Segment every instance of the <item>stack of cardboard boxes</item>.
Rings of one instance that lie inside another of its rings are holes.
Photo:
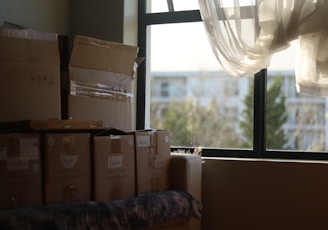
[[[23,128],[0,132],[0,210],[66,202],[94,200],[101,201],[121,199],[151,192],[169,189],[168,175],[170,152],[169,132],[152,130],[132,131],[132,84],[134,72],[138,66],[137,55],[139,48],[83,36],[76,36],[74,43],[67,74],[64,78],[60,66],[60,58],[57,34],[38,32],[24,28],[13,28],[1,27],[0,32],[0,76],[3,83],[0,86],[0,104],[3,109],[0,118],[0,123],[27,121],[28,125]],[[68,89],[63,103],[62,89],[63,85]]]
[[[68,68],[69,72],[66,79],[60,76],[64,71],[60,71],[61,67],[58,38],[57,34],[33,31],[29,29],[0,28],[0,74],[2,82],[0,86],[0,104],[3,109],[0,118],[0,122],[27,120],[54,119],[95,120],[101,120],[104,127],[113,127],[127,131],[132,131],[132,102],[133,98],[132,89],[133,76],[140,60],[137,56],[138,52],[138,47],[76,35]],[[66,95],[61,95],[61,87],[67,87]],[[68,101],[62,102],[61,97]],[[68,114],[62,113],[63,110]]]
[[[170,161],[170,143],[168,131],[150,130],[136,131],[128,133],[116,133],[111,130],[103,130],[95,133],[83,132],[76,132],[76,130],[55,131],[46,129],[38,132],[0,133],[0,183],[1,187],[0,194],[0,210],[22,207],[27,207],[68,202],[93,200],[98,201],[107,201],[127,198],[151,192],[156,192],[170,189],[169,179]]]

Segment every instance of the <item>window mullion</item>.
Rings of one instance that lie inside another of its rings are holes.
[[[266,91],[267,69],[264,69],[259,72],[255,74],[254,83],[254,120],[253,125],[254,123],[253,136],[253,146],[254,152],[257,157],[263,157],[263,153],[265,152],[266,146]]]
[[[147,57],[137,69],[137,76],[138,74],[137,80],[136,103],[136,129],[145,129],[145,124],[146,92],[146,67]],[[138,38],[139,56],[146,57],[147,32],[146,15],[146,1],[138,1]]]
[[[143,23],[147,25],[164,24],[173,23],[194,22],[202,21],[201,17],[200,12],[199,10],[192,10],[190,11],[180,11],[172,12],[152,13],[148,13],[143,15]]]
[[[168,8],[170,12],[174,12],[174,7],[173,0],[167,0]]]

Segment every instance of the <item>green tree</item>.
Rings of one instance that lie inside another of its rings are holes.
[[[252,148],[253,144],[253,118],[254,98],[254,84],[251,84],[248,92],[244,99],[245,108],[242,113],[242,114],[244,118],[239,124],[242,131],[242,142],[240,147],[245,148]]]
[[[288,116],[286,112],[286,98],[282,91],[281,84],[281,76],[277,75],[267,91],[266,100],[266,148],[271,149],[283,149],[287,141],[283,128],[283,126],[288,119]],[[243,138],[243,142],[241,147],[249,148],[253,146],[253,121],[253,115],[254,87],[253,83],[250,87],[249,91],[244,100],[245,108],[243,112],[244,119],[240,122],[240,126],[242,130]]]
[[[181,102],[174,100],[167,104],[161,103],[151,103],[151,127],[157,129],[162,129],[169,130],[171,135],[171,145],[182,145],[182,143],[187,146],[190,146],[190,142],[191,138],[190,133],[186,131],[190,128],[188,122],[191,118],[193,107],[191,101],[187,101]],[[185,135],[178,135],[182,133]]]
[[[287,142],[287,140],[283,129],[283,125],[287,122],[288,118],[288,114],[286,112],[286,96],[283,94],[281,84],[281,75],[276,76],[274,81],[270,87],[267,92],[266,113],[266,144],[267,148],[272,149],[284,149],[284,147]]]
[[[216,103],[215,99],[212,99],[208,105],[204,106],[197,101],[189,99],[185,99],[180,101],[171,101],[164,109],[165,112],[159,118],[158,113],[159,108],[164,105],[158,104],[152,104],[151,109],[151,125],[153,128],[170,130],[171,136],[171,146],[185,146],[194,147],[198,146],[213,147],[235,147],[238,137],[231,122],[229,124],[229,118],[224,112],[224,108]]]

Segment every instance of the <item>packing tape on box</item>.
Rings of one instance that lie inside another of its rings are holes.
[[[38,160],[40,155],[39,142],[39,138],[35,137],[8,137],[7,142],[2,146],[0,146],[0,160],[5,160],[3,161],[13,158],[18,158],[23,159],[28,161],[31,160]]]
[[[103,98],[122,101],[129,101],[133,98],[133,94],[129,92],[126,92],[123,88],[105,85],[104,84],[80,82],[71,80],[70,83],[70,94],[74,96],[83,96],[88,97]]]

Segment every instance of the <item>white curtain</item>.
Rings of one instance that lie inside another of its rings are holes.
[[[328,0],[199,0],[200,10],[201,14],[214,54],[224,69],[232,75],[238,77],[253,74],[264,68],[269,66],[272,55],[277,52],[287,48],[292,40],[299,40],[299,45],[295,69],[296,77],[296,88],[299,93],[315,96],[328,96]]]

